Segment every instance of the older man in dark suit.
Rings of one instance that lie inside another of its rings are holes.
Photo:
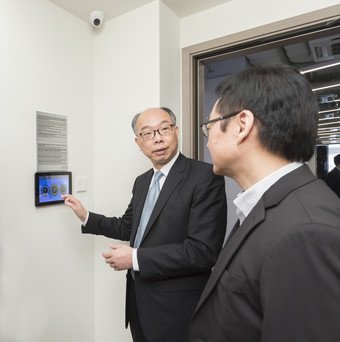
[[[222,251],[200,300],[192,319],[189,342],[303,342],[319,341],[340,342],[340,201],[322,180],[317,180],[305,163],[313,156],[316,137],[318,117],[318,107],[310,85],[298,71],[283,65],[268,65],[249,69],[228,79],[219,89],[219,98],[208,121],[203,126],[204,133],[209,136],[208,147],[211,152],[215,173],[231,177],[237,181],[244,191],[234,200],[240,225],[236,225]]]
[[[152,162],[153,168],[136,178],[132,193],[132,199],[123,217],[108,218],[98,214],[89,213],[74,196],[65,196],[65,203],[73,209],[78,217],[83,221],[83,233],[101,234],[111,238],[130,241],[130,245],[115,245],[110,252],[102,253],[106,261],[114,270],[128,270],[127,283],[127,323],[129,322],[134,341],[141,342],[186,342],[188,337],[189,321],[203,289],[210,275],[212,267],[216,261],[224,239],[226,224],[226,202],[224,178],[213,174],[212,165],[190,159],[178,152],[178,129],[176,125],[176,118],[172,111],[164,108],[150,108],[135,116],[132,126],[136,136],[135,140],[141,150]]]

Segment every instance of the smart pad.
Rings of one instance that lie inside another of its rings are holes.
[[[72,173],[60,171],[61,172],[37,172],[35,175],[35,205],[38,206],[49,205],[53,204],[64,203],[64,201],[61,196],[65,194],[72,194]]]

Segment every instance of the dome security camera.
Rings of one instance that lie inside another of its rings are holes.
[[[101,26],[102,26],[104,19],[104,15],[102,11],[98,10],[93,10],[95,11],[90,12],[89,19],[90,17],[90,22],[93,27],[97,28]]]

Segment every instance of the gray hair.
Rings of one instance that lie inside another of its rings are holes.
[[[171,120],[175,127],[176,125],[176,117],[175,115],[169,108],[165,107],[160,107],[160,109],[161,109],[168,113],[169,116]],[[131,125],[133,130],[135,134],[136,136],[137,134],[137,127],[136,129],[137,121],[138,119],[141,114],[141,112],[139,113],[137,113],[134,117]]]

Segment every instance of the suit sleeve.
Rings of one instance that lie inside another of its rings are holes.
[[[226,228],[226,220],[227,212],[224,177],[215,176],[209,168],[209,173],[204,172],[195,184],[192,196],[188,221],[180,227],[176,227],[176,229],[183,229],[186,233],[186,238],[180,243],[169,243],[151,247],[139,248],[137,254],[140,272],[140,276],[144,278],[152,278],[173,277],[191,274],[210,270],[216,261],[222,246]],[[169,223],[169,234],[171,234],[171,223]]]
[[[340,298],[340,230],[332,227],[315,224],[302,225],[296,229],[285,234],[273,245],[271,250],[265,259],[261,273],[260,290],[264,316],[263,321],[262,342],[281,342],[320,341],[335,342],[340,341],[340,322],[339,318]]]
[[[129,241],[131,233],[132,227],[133,198],[133,196],[123,216],[121,217],[106,217],[106,216],[90,212],[88,221],[85,227],[82,225],[82,233],[89,234],[102,235],[107,237],[124,241]]]

